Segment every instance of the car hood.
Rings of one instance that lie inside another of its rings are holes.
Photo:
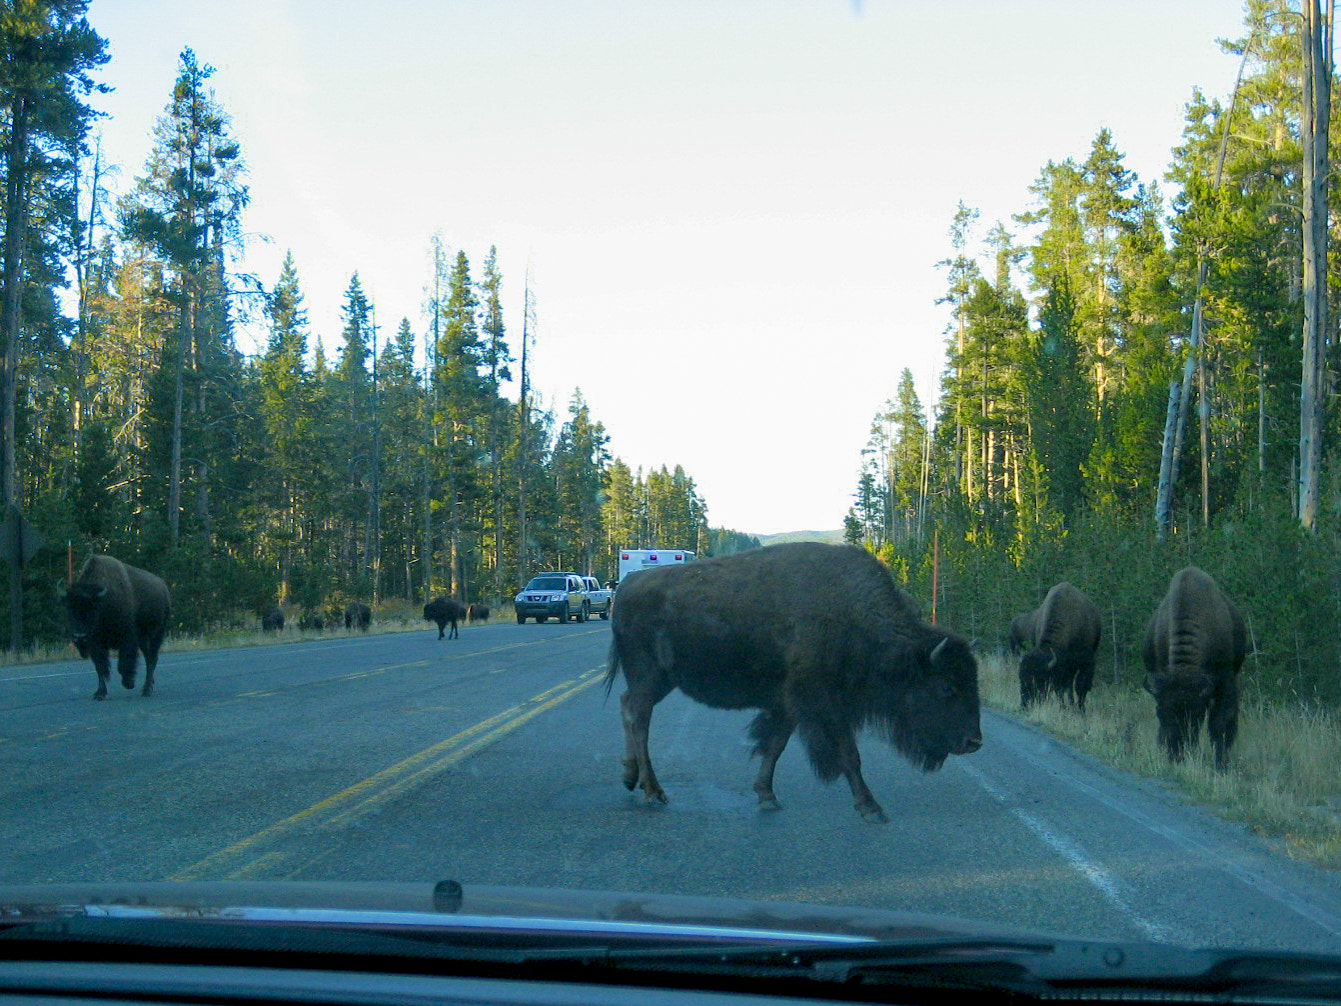
[[[187,918],[244,921],[248,919],[340,924],[356,923],[538,931],[682,935],[725,935],[820,942],[984,937],[1021,938],[1021,931],[961,920],[888,910],[644,893],[464,885],[448,881],[436,883],[244,882],[0,885],[0,925],[15,925],[75,917]]]

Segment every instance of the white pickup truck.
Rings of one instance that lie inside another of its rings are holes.
[[[587,576],[582,578],[585,588],[585,593],[589,600],[589,614],[594,615],[599,614],[602,619],[609,619],[611,607],[612,590],[601,586],[600,582],[595,577]]]

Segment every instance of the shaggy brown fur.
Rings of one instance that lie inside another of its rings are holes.
[[[1008,649],[1012,655],[1019,656],[1033,646],[1034,625],[1037,614],[1036,610],[1015,617],[1011,623],[1008,635]]]
[[[135,684],[138,653],[144,654],[146,675],[141,694],[149,697],[154,691],[154,672],[170,614],[170,594],[164,581],[156,575],[108,556],[90,555],[64,597],[72,639],[82,656],[91,657],[98,677],[98,685],[93,697],[99,700],[105,699],[110,672],[109,651],[116,650],[118,657],[117,669],[125,688],[132,689]]]
[[[356,627],[363,631],[367,631],[371,623],[372,613],[371,609],[367,604],[355,601],[348,604],[344,613],[344,622],[346,630]]]
[[[621,584],[613,617],[613,637],[606,680],[607,694],[621,669],[629,686],[621,699],[626,739],[624,783],[631,790],[640,783],[648,799],[666,802],[667,796],[654,775],[648,750],[648,730],[653,706],[677,687],[696,701],[719,708],[761,710],[749,728],[762,762],[754,787],[762,808],[778,807],[772,786],[775,764],[794,730],[799,730],[815,772],[824,782],[845,776],[859,812],[868,820],[888,820],[862,778],[855,734],[862,726],[872,727],[913,763],[928,771],[938,769],[950,754],[969,754],[981,745],[976,661],[964,639],[916,619],[886,568],[862,548],[795,542],[637,574]]]
[[[458,622],[467,620],[467,608],[459,602],[443,594],[424,606],[424,620],[437,622],[439,630],[439,640],[444,639],[444,627],[450,622],[451,630],[446,638],[459,638]]]
[[[1022,707],[1027,708],[1034,700],[1051,693],[1073,702],[1083,712],[1086,697],[1092,685],[1098,644],[1101,636],[1101,619],[1098,609],[1088,597],[1070,583],[1063,581],[1050,589],[1042,605],[1028,617],[1033,637],[1025,644],[1031,648],[1022,659],[1018,669]]]
[[[1238,673],[1247,652],[1247,635],[1243,616],[1210,575],[1196,567],[1186,567],[1175,574],[1161,603],[1147,625],[1143,642],[1143,657],[1147,672],[1145,687],[1154,696],[1159,724],[1159,739],[1171,761],[1181,760],[1188,746],[1196,742],[1204,719],[1214,746],[1217,768],[1226,769],[1229,749],[1236,737],[1238,714]]]

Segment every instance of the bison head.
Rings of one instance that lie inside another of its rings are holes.
[[[1052,687],[1053,668],[1056,664],[1056,655],[1051,650],[1035,649],[1025,655],[1020,662],[1018,673],[1022,708],[1027,710],[1033,702],[1042,698]]]
[[[1180,761],[1191,744],[1195,743],[1213,692],[1213,686],[1209,677],[1202,675],[1186,677],[1166,675],[1147,675],[1143,686],[1155,699],[1159,725],[1158,739],[1171,761]]]
[[[928,772],[938,770],[950,754],[970,754],[981,746],[977,665],[969,644],[959,636],[947,635],[923,649],[915,649],[911,656],[905,651],[898,656],[902,666],[894,669],[894,676],[904,687],[894,689],[887,695],[874,724],[894,747],[912,763]]]
[[[82,656],[87,656],[87,646],[89,638],[98,628],[103,598],[107,591],[106,586],[92,583],[76,582],[65,593],[64,598],[72,640]]]

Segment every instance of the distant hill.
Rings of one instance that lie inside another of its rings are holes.
[[[843,529],[839,529],[819,531],[809,530],[787,532],[770,535],[757,535],[762,545],[766,546],[791,542],[813,541],[834,544],[843,544]]]

